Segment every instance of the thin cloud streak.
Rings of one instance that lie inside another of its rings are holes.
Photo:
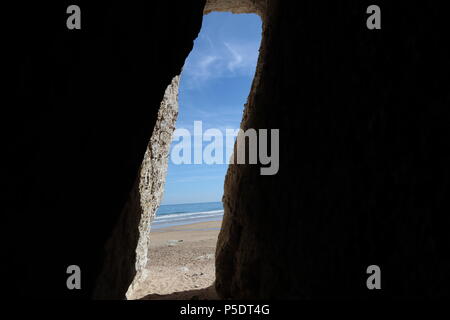
[[[200,52],[193,54],[187,59],[182,75],[187,84],[190,89],[199,89],[207,84],[208,81],[224,78],[239,77],[253,77],[255,71],[259,45],[259,42],[255,41],[248,43],[240,43],[231,39],[223,41],[216,45],[213,45],[211,39],[208,38],[206,48]]]

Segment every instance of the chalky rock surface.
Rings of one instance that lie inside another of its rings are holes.
[[[168,163],[170,146],[178,112],[178,98],[179,76],[176,76],[166,90],[162,101],[160,105],[154,129],[141,166],[140,173],[114,232],[107,244],[107,257],[101,276],[97,281],[98,285],[96,295],[100,298],[116,297],[126,291],[129,283],[134,281],[129,289],[131,295],[134,285],[141,281],[143,268],[147,265],[150,227],[163,195]],[[138,234],[129,230],[136,230],[136,223],[138,223]]]

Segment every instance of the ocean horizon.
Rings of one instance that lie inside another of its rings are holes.
[[[160,205],[157,211],[154,219],[151,225],[151,230],[154,230],[181,225],[212,221],[218,221],[222,220],[224,211],[222,202],[205,202],[203,203],[196,203],[176,204]]]

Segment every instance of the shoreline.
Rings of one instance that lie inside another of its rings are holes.
[[[179,231],[183,230],[192,229],[200,229],[198,230],[204,229],[203,226],[211,222],[217,222],[221,223],[222,219],[223,220],[222,216],[221,218],[217,218],[208,220],[199,220],[188,223],[171,224],[162,226],[152,227],[150,233],[161,232]],[[215,224],[213,228],[216,228]],[[218,228],[220,231],[220,226]],[[189,227],[192,226],[192,228]]]
[[[143,280],[134,286],[134,291],[130,294],[129,299],[188,299],[217,299],[213,285],[215,278],[215,252],[218,234],[223,220],[216,220],[161,228],[150,231],[150,242],[148,255],[149,261],[143,273]]]

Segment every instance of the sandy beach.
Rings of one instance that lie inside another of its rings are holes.
[[[134,288],[133,294],[127,298],[132,299],[165,299],[169,300],[174,299],[217,299],[213,286],[215,275],[215,269],[214,258],[217,239],[221,224],[221,220],[156,229],[151,232],[150,237],[149,262],[139,285]]]

